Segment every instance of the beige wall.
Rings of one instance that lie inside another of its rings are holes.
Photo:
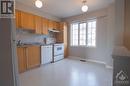
[[[124,38],[124,43],[125,47],[129,49],[130,51],[130,3],[129,5],[130,1],[130,0],[125,0],[125,25]]]
[[[64,21],[68,22],[69,24],[73,22],[85,21],[89,19],[97,18],[99,25],[98,23],[97,34],[97,46],[96,48],[80,47],[73,47],[69,46],[69,56],[73,56],[80,57],[85,59],[89,59],[103,62],[109,65],[112,65],[112,52],[114,47],[118,42],[122,42],[123,39],[120,38],[119,41],[117,40],[115,41],[116,38],[115,33],[116,33],[115,30],[115,4],[111,4],[109,7],[93,12],[80,15],[67,18],[68,19],[64,19]],[[68,34],[68,44],[70,44],[70,34]],[[120,44],[121,44],[123,43],[119,43]],[[70,33],[69,31],[68,33]]]
[[[116,14],[115,19],[116,19],[115,24],[116,25],[115,30],[115,38],[116,36],[115,41],[116,45],[121,46],[123,46],[123,41],[124,27],[124,0],[116,0],[116,2],[115,9],[116,7],[115,14],[116,12],[115,16]]]

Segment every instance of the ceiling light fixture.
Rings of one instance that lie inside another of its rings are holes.
[[[87,2],[88,1],[84,0],[82,1],[83,5],[81,9],[83,12],[87,12],[88,10],[88,6],[86,4]]]
[[[38,0],[35,1],[35,5],[37,8],[41,8],[43,5],[42,1]]]

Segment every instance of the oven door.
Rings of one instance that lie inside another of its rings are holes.
[[[55,56],[59,55],[64,54],[64,45],[62,44],[58,44],[60,45],[54,45],[54,56]]]

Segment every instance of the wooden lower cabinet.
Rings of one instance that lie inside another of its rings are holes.
[[[40,66],[40,61],[41,63],[40,58],[41,58],[40,54],[41,56],[40,51],[40,47],[36,46],[30,46],[28,47],[18,47],[17,50],[18,64],[19,73],[21,73],[27,71],[29,69],[34,68]]]
[[[25,72],[27,70],[27,66],[26,53],[26,48],[24,48],[18,47],[17,50],[18,63],[18,67],[19,73]]]
[[[32,47],[28,47],[27,50],[27,57],[28,55],[27,60],[27,69],[36,68],[34,67],[40,66],[40,47],[34,46]]]

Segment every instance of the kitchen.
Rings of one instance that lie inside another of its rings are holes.
[[[130,10],[129,0],[18,0],[14,1],[2,0],[0,3],[1,8],[0,17],[0,40],[2,40],[0,43],[0,65],[1,69],[0,76],[0,85],[3,86],[129,86],[130,82],[129,78],[130,76],[129,64],[130,50],[130,44],[129,37],[130,39],[129,20]]]
[[[58,22],[47,19],[30,13],[25,12],[18,10],[16,10],[16,31],[17,47],[18,62],[19,72],[21,73],[26,71],[32,68],[34,68],[40,66],[41,64],[45,64],[55,62],[64,58],[64,56],[67,57],[67,27],[65,22]]]

